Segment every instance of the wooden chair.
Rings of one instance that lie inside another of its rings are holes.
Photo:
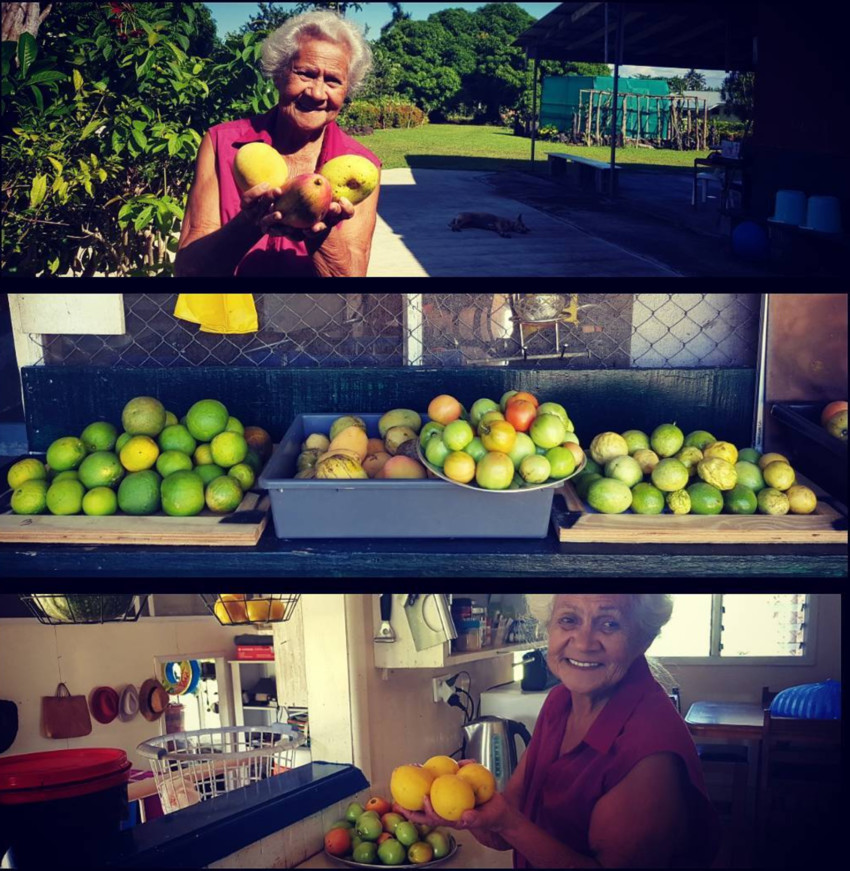
[[[825,851],[836,835],[841,804],[841,721],[774,717],[767,708],[764,712],[756,819],[757,843],[761,858],[768,865],[815,867],[818,851]]]

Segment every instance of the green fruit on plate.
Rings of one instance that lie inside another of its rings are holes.
[[[715,487],[700,480],[690,485],[687,490],[691,500],[691,513],[702,515],[716,515],[721,513],[724,504],[722,491]]]
[[[642,482],[635,485],[632,489],[632,496],[633,496],[631,508],[633,512],[637,514],[654,515],[661,514],[665,506],[665,501],[664,494],[658,488],[647,482]]]
[[[617,514],[625,512],[632,505],[632,490],[620,480],[605,478],[601,478],[591,484],[587,493],[587,503],[597,511],[608,514]]]
[[[684,435],[681,430],[674,424],[663,424],[655,428],[650,437],[650,447],[659,457],[664,458],[671,457],[677,453],[683,446],[684,440]]]
[[[735,485],[731,490],[724,492],[723,497],[725,509],[728,513],[747,515],[755,513],[758,507],[757,497],[754,491],[740,483]]]

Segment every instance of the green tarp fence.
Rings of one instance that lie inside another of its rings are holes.
[[[553,126],[562,132],[569,133],[573,131],[574,117],[583,103],[582,131],[587,129],[588,90],[608,92],[593,95],[592,128],[595,134],[597,114],[596,107],[600,97],[602,101],[602,108],[599,114],[599,133],[606,136],[610,133],[614,76],[564,76],[544,78],[540,115],[540,126]],[[637,138],[640,122],[640,137],[647,139],[668,139],[669,115],[669,103],[652,98],[670,95],[667,81],[637,79],[620,77],[618,102],[621,106],[625,98],[626,124],[626,138]],[[622,117],[618,116],[616,129],[621,130]]]

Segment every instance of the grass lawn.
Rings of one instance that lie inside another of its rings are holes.
[[[385,169],[405,167],[420,168],[481,170],[485,171],[516,170],[529,171],[532,140],[525,137],[515,136],[509,128],[467,125],[430,124],[417,128],[376,130],[371,136],[355,137],[383,161]],[[685,172],[693,170],[693,158],[706,156],[708,152],[681,151],[629,147],[616,150],[617,165]],[[610,150],[603,146],[586,147],[538,141],[535,146],[535,173],[546,174],[547,151],[573,152],[593,159],[605,161],[610,160]]]

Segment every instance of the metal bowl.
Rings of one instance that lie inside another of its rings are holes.
[[[569,303],[565,294],[531,294],[517,300],[514,305],[517,313],[522,321],[526,323],[544,323],[557,320]]]
[[[465,484],[452,480],[444,474],[443,470],[430,463],[426,458],[420,442],[418,449],[419,460],[429,470],[441,479],[454,485],[479,492],[498,494],[509,494],[526,493],[551,487],[558,487],[568,480],[580,474],[586,467],[587,456],[585,455],[581,463],[576,467],[572,473],[562,478],[551,480],[538,484],[524,484],[516,488],[503,490],[487,490],[474,483]]]
[[[451,846],[447,855],[439,859],[434,859],[427,863],[417,864],[408,863],[392,866],[393,868],[420,869],[438,865],[451,859],[456,853],[460,846],[455,839],[450,833],[446,833],[450,841]],[[357,868],[368,868],[373,869],[377,867],[390,867],[384,866],[380,863],[374,864],[360,863],[348,858],[333,855],[324,850],[325,856],[342,864]]]

